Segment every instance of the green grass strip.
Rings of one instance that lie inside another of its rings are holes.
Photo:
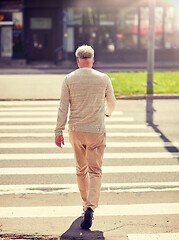
[[[114,90],[116,96],[121,96],[125,95],[129,96],[134,95],[146,94],[147,90],[147,72],[120,72],[118,73],[107,73],[110,78],[111,79]],[[153,81],[153,93],[156,94],[174,94],[179,93],[179,72],[154,72]]]

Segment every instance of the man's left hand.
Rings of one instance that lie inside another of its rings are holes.
[[[63,135],[58,135],[60,136],[56,136],[55,139],[55,143],[58,147],[62,148],[62,145],[64,145],[64,139]]]

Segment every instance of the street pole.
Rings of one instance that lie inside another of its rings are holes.
[[[154,126],[153,123],[153,116],[154,112],[153,103],[153,99],[150,97],[153,93],[153,72],[154,68],[155,48],[155,40],[154,42],[155,36],[155,10],[156,0],[148,0],[149,12],[149,23],[148,38],[148,42],[147,61],[147,73],[148,71],[147,78],[147,88],[146,107],[146,121],[150,126]]]
[[[155,50],[154,44],[155,46],[154,38],[155,40],[155,10],[156,0],[148,0],[149,12],[149,22],[148,39],[148,43],[147,60],[147,73],[148,71],[147,78],[147,94],[153,94],[153,74],[154,66]]]

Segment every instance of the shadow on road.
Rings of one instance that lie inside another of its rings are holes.
[[[60,238],[60,240],[72,240],[76,239],[81,240],[93,240],[91,239],[105,240],[104,235],[103,237],[103,232],[99,231],[84,230],[80,228],[80,225],[82,221],[82,217],[79,217],[73,222],[68,230],[64,233],[62,235]]]
[[[160,138],[166,143],[170,143],[170,146],[165,145],[165,149],[169,152],[174,156],[177,157],[173,154],[175,153],[179,153],[179,149],[175,146],[172,143],[164,134],[158,127],[158,125],[155,125],[153,121],[153,117],[155,110],[153,106],[153,100],[152,96],[148,97],[147,96],[146,102],[147,100],[146,105],[146,121],[150,127],[152,127],[155,132],[160,134]],[[179,156],[178,159],[179,161]]]

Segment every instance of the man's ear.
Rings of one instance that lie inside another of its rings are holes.
[[[94,56],[92,62],[93,64],[94,62]]]
[[[77,62],[78,63],[79,63],[79,59],[78,56],[76,60]]]

